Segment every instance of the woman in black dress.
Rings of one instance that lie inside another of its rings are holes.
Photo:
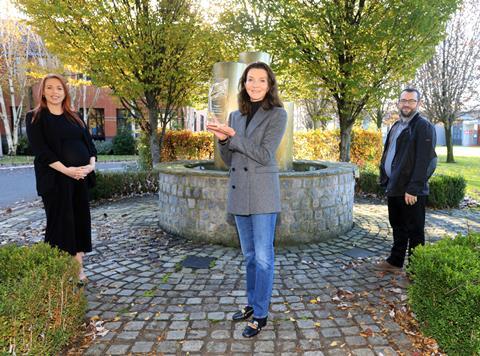
[[[91,222],[88,195],[88,188],[93,186],[96,157],[96,151],[91,137],[85,124],[71,108],[70,103],[70,98],[65,81],[61,76],[54,74],[49,74],[41,80],[38,96],[39,103],[35,109],[27,114],[26,119],[27,134],[30,144],[35,156],[34,165],[35,169],[37,192],[42,198],[46,212],[47,222],[45,241],[51,245],[69,253],[77,260],[81,267],[79,277],[80,281],[85,283],[87,279],[83,269],[83,255],[92,250],[91,237]]]

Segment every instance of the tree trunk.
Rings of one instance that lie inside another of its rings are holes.
[[[376,125],[378,129],[381,129],[382,126],[384,113],[383,112],[379,107],[375,112],[376,115],[375,119]]]
[[[343,162],[350,162],[350,154],[351,138],[351,134],[353,126],[353,121],[349,120],[349,117],[344,116],[339,114],[340,128],[340,155],[339,159]]]
[[[3,94],[3,92],[0,88],[0,116],[2,119],[4,125],[5,135],[6,141],[7,139],[8,150],[7,154],[9,155],[13,155],[12,150],[13,152],[13,144],[11,132],[10,127],[10,123],[8,119],[7,109],[6,106]]]
[[[449,122],[449,124],[444,124],[447,153],[447,157],[446,162],[449,163],[455,163],[453,152],[452,132],[452,126]]]
[[[152,161],[152,165],[154,169],[160,162],[160,152],[158,132],[159,110],[159,103],[157,99],[157,95],[153,92],[146,92],[145,94],[146,104],[148,112],[149,124],[149,134],[150,150]]]
[[[159,151],[160,153],[163,147],[164,141],[164,140],[166,132],[167,125],[165,123],[162,127],[162,131],[159,140]],[[161,154],[160,156],[160,162],[161,160]]]
[[[148,110],[150,129],[149,133],[150,137],[150,146],[152,161],[152,165],[155,167],[160,161],[160,155],[158,135],[157,128],[158,130],[158,109],[156,105],[153,107],[148,106]]]

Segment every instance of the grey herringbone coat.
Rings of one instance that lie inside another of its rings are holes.
[[[287,114],[283,108],[275,107],[270,110],[264,110],[261,106],[251,120],[245,131],[246,115],[242,115],[239,111],[232,112],[229,117],[229,126],[235,130],[236,134],[220,147],[221,157],[230,169],[229,188],[227,206],[227,212],[236,215],[245,215],[281,212],[279,170],[275,157],[276,152],[285,131],[287,120]]]

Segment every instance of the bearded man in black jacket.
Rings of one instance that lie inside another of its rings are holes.
[[[401,92],[397,105],[399,110],[400,118],[392,127],[387,136],[380,166],[380,184],[387,190],[389,221],[393,231],[393,246],[389,257],[384,261],[374,266],[378,270],[389,272],[400,271],[404,265],[407,249],[410,256],[415,247],[424,244],[425,206],[429,192],[428,181],[436,167],[437,157],[435,152],[436,136],[434,126],[418,112],[421,96],[417,89],[407,88]]]

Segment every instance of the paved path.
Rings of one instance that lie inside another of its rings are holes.
[[[39,199],[36,191],[33,165],[26,165],[24,166],[0,166],[0,209],[15,205],[21,202],[32,202]],[[97,170],[104,171],[122,171],[134,167],[136,163],[134,162],[99,162],[97,165]]]
[[[391,232],[387,222],[385,205],[362,200],[355,204],[355,227],[349,233],[327,242],[277,249],[275,278],[269,325],[255,338],[246,340],[240,335],[245,324],[230,322],[231,314],[245,303],[244,267],[239,249],[212,245],[203,245],[167,235],[156,224],[157,207],[155,196],[121,200],[92,208],[95,251],[87,257],[88,275],[91,281],[86,290],[88,301],[88,316],[106,322],[102,325],[110,331],[104,336],[96,338],[87,348],[75,352],[92,355],[141,353],[146,354],[185,355],[392,355],[413,353],[416,349],[407,335],[390,315],[404,306],[406,302],[404,274],[385,275],[373,272],[369,260],[355,260],[344,253],[354,247],[365,249],[377,256],[385,256],[391,246]],[[0,214],[0,243],[22,240],[28,242],[40,240],[44,224],[43,212],[38,202]],[[427,218],[427,240],[432,241],[445,234],[465,233],[467,228],[480,231],[480,213],[456,210],[429,212]],[[215,257],[217,262],[208,269],[181,268],[180,262],[188,255]]]

